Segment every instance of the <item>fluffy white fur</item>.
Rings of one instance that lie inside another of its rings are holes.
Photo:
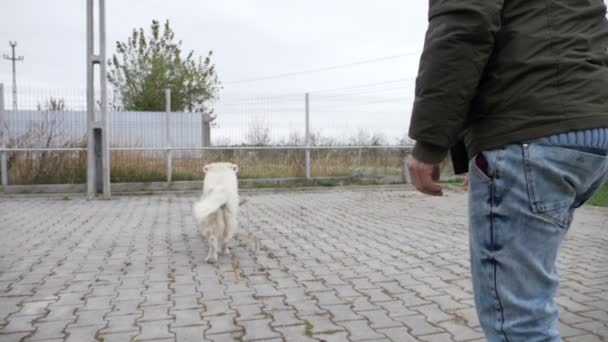
[[[238,166],[230,163],[212,163],[204,167],[205,176],[202,197],[193,205],[193,214],[200,227],[202,235],[208,240],[209,251],[205,261],[212,263],[217,262],[218,240],[222,245],[222,254],[229,254],[228,244],[238,227],[237,219],[239,203],[237,174],[238,170]]]

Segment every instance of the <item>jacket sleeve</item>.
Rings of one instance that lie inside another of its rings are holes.
[[[464,128],[471,101],[474,97],[486,64],[494,49],[494,36],[500,27],[503,0],[430,0],[429,9],[429,25],[427,31],[416,84],[415,98],[409,132],[409,136],[416,141],[413,153],[414,157],[421,161],[434,164],[444,160],[450,147],[457,143],[461,132]]]

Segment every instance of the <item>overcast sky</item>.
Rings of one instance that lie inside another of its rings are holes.
[[[427,1],[393,0],[366,1],[360,0],[314,0],[300,1],[266,0],[106,0],[107,32],[107,58],[112,57],[117,39],[124,42],[135,28],[149,28],[152,20],[169,20],[177,38],[183,41],[184,50],[203,56],[211,49],[214,53],[213,59],[223,86],[219,102],[214,105],[220,129],[228,130],[226,136],[243,136],[243,131],[233,127],[248,127],[258,121],[274,130],[272,134],[277,138],[295,130],[303,130],[304,92],[312,92],[311,130],[333,136],[351,136],[362,130],[379,133],[392,139],[403,136],[407,130],[413,97],[413,86],[427,23]],[[5,0],[0,3],[0,54],[10,53],[9,40],[18,41],[17,54],[25,58],[18,64],[19,109],[34,109],[51,96],[66,99],[67,107],[73,110],[85,108],[86,50],[86,0]],[[11,62],[0,59],[0,82],[6,85],[6,106],[10,108]],[[276,98],[284,94],[299,94],[294,98]],[[335,88],[343,89],[339,93],[320,91]],[[272,77],[290,73],[297,73],[289,77]],[[321,72],[301,72],[329,68]],[[246,101],[254,97],[255,103]],[[229,119],[237,122],[231,126]]]
[[[420,51],[426,26],[427,1],[382,0],[373,2],[360,0],[318,0],[296,1],[272,0],[223,0],[219,1],[191,0],[107,0],[107,56],[112,56],[116,40],[125,40],[136,27],[149,27],[151,20],[170,20],[177,37],[183,40],[185,48],[203,56],[209,49],[215,52],[213,59],[226,92],[251,93],[278,93],[290,91],[301,92],[313,90],[387,81],[415,76]],[[0,6],[0,53],[10,53],[9,40],[18,40],[17,53],[26,59],[18,65],[18,84],[25,88],[84,88],[85,76],[85,0],[20,0],[3,2]],[[256,82],[232,83],[267,76],[346,64],[402,54],[408,55],[352,67]],[[11,63],[2,59],[0,66],[0,82],[11,84]]]

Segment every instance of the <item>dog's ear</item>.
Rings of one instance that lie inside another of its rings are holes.
[[[208,172],[209,166],[210,165],[205,165],[203,168],[203,172],[206,173]]]
[[[238,173],[239,169],[239,167],[237,165],[233,164],[232,163],[232,168],[235,173]]]

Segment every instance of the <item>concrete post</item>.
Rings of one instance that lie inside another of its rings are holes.
[[[167,88],[165,91],[165,102],[166,106],[165,111],[165,145],[167,149],[166,151],[167,165],[166,171],[167,177],[167,182],[172,182],[172,157],[170,133],[170,126],[171,104],[171,89]]]
[[[5,106],[4,99],[4,85],[0,82],[0,148],[7,148],[7,143],[8,133],[6,129],[7,125],[6,120]],[[8,185],[8,173],[7,156],[6,151],[0,151],[0,162],[1,184],[4,192]]]
[[[305,169],[306,178],[309,179],[311,178],[311,170],[310,147],[310,98],[309,93],[305,93],[305,144],[306,148],[305,153],[305,163],[306,171]]]
[[[91,0],[87,0],[87,124],[87,194],[90,199],[99,193],[106,199],[110,199],[110,157],[107,124],[107,98],[105,53],[106,47],[105,16],[105,0]],[[98,116],[95,107],[95,65],[99,65],[99,84],[100,88],[99,111]],[[95,13],[94,2],[98,2],[99,53],[95,55],[95,30],[94,19]]]

